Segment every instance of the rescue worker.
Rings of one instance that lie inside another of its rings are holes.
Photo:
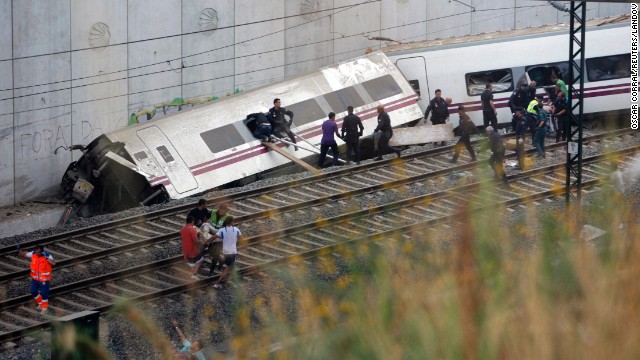
[[[531,101],[535,99],[537,90],[537,82],[534,80],[532,80],[526,90],[526,95],[525,104],[529,104]]]
[[[183,256],[187,262],[192,274],[191,278],[194,280],[199,280],[198,273],[204,259],[203,250],[204,242],[200,241],[198,237],[198,230],[194,226],[195,219],[191,216],[187,216],[185,224],[180,231],[181,240],[182,244]],[[208,240],[205,242],[209,243],[213,240]]]
[[[52,278],[52,266],[56,264],[56,262],[51,254],[47,253],[42,245],[36,245],[34,251],[26,252],[18,247],[19,255],[20,256],[31,260],[30,269],[31,282],[30,289],[31,294],[37,304],[37,308],[43,316],[47,312],[49,304],[49,298],[50,282]]]
[[[389,115],[384,111],[384,107],[382,105],[378,105],[376,109],[378,113],[378,125],[374,131],[374,136],[377,131],[381,133],[378,143],[377,149],[378,155],[373,161],[378,161],[383,160],[382,154],[386,152],[395,152],[398,158],[401,156],[401,151],[399,148],[395,148],[388,145],[389,141],[393,135],[393,131],[391,126],[390,119]]]
[[[525,150],[524,143],[526,135],[529,125],[527,118],[523,114],[523,109],[517,108],[515,113],[516,123],[516,129],[515,133],[516,137],[516,148],[515,152],[518,159],[518,167],[515,169],[525,169],[524,159],[525,157]]]
[[[537,95],[534,99],[529,102],[527,109],[527,113],[526,115],[531,133],[532,145],[536,146],[533,141],[535,133],[538,123],[538,116],[539,108],[542,108],[543,104],[543,99],[544,99],[543,95]]]
[[[476,131],[476,126],[466,114],[464,106],[460,105],[458,108],[458,112],[460,117],[459,126],[460,131],[461,135],[454,147],[455,152],[453,157],[450,163],[456,163],[459,156],[461,152],[463,147],[465,146],[471,157],[471,161],[476,161],[476,156],[473,148],[470,141],[470,135]]]
[[[228,207],[224,202],[218,205],[216,210],[212,211],[208,222],[201,227],[202,234],[210,234],[214,236],[214,239],[217,239],[217,233],[222,226],[225,220],[228,216]],[[209,276],[213,274],[214,270],[222,270],[223,261],[222,256],[222,242],[218,240],[214,240],[204,251],[208,252],[211,257],[212,264],[211,265]]]
[[[504,185],[509,186],[505,171],[504,170],[504,164],[503,164],[505,152],[505,148],[502,137],[496,132],[492,126],[488,126],[485,130],[486,130],[488,136],[489,146],[492,153],[489,159],[489,163],[491,167],[494,171],[496,177],[501,179]]]
[[[492,91],[493,87],[491,83],[487,83],[485,87],[485,91],[481,94],[481,98],[483,113],[483,123],[484,127],[492,126],[493,128],[497,127],[497,111],[495,107],[493,99],[494,97]]]
[[[320,150],[320,154],[318,160],[318,167],[322,168],[324,164],[328,150],[331,149],[333,154],[333,159],[332,166],[338,166],[339,153],[338,146],[336,141],[334,135],[342,139],[338,131],[338,127],[335,121],[335,113],[331,111],[328,115],[328,120],[325,120],[322,125],[322,129],[323,135],[321,139]]]
[[[210,217],[211,212],[207,209],[206,204],[206,199],[200,199],[197,204],[197,206],[189,211],[188,216],[194,217],[195,221],[195,227],[201,227]]]
[[[425,112],[424,119],[425,124],[431,112],[431,121],[433,125],[445,124],[449,120],[449,116],[448,105],[445,100],[441,96],[441,89],[436,89],[434,98],[430,100],[429,104]],[[440,145],[444,146],[446,142],[442,141]]]
[[[269,110],[269,120],[272,126],[273,134],[276,136],[280,137],[282,132],[285,132],[289,137],[292,143],[296,144],[295,136],[290,129],[291,124],[292,126],[294,114],[291,111],[281,107],[281,101],[278,97],[273,100],[274,107]],[[294,146],[295,151],[297,151],[299,147]],[[286,120],[285,115],[287,115],[290,120]]]
[[[251,119],[255,120],[255,129],[253,132],[253,136],[258,139],[264,142],[270,141],[273,128],[266,115],[262,113],[253,113],[248,115],[246,119],[251,120]]]
[[[513,116],[512,119],[512,131],[516,131],[516,118],[515,113],[517,108],[524,108],[529,104],[526,102],[527,98],[527,87],[525,83],[521,83],[518,89],[513,92],[509,99],[508,104]]]
[[[566,142],[568,134],[570,130],[570,122],[568,106],[564,92],[559,92],[555,102],[552,107],[552,113],[556,116],[558,124],[558,131],[556,131],[556,144],[561,140]]]
[[[538,123],[535,130],[534,138],[534,142],[537,152],[537,157],[546,158],[545,149],[545,145],[544,143],[548,128],[548,118],[547,113],[542,104],[540,104],[538,114]]]
[[[348,106],[347,111],[348,111],[348,115],[344,117],[341,129],[342,137],[346,144],[346,154],[347,164],[351,164],[351,153],[353,152],[355,156],[355,160],[358,165],[360,164],[360,158],[359,137],[363,135],[364,127],[359,117],[353,113],[354,110],[352,106]]]

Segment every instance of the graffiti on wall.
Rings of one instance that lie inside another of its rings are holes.
[[[171,112],[173,110],[180,111],[185,107],[189,105],[193,106],[215,101],[220,98],[216,96],[190,99],[178,98],[174,98],[171,102],[167,102],[155,105],[150,109],[143,108],[131,114],[128,125],[136,124],[141,122],[141,120],[148,121],[153,119],[158,109],[162,109],[163,115],[167,115],[167,112]],[[226,97],[243,92],[239,89],[236,89],[232,92],[227,92]]]

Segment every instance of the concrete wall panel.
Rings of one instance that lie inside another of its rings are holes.
[[[178,40],[181,33],[181,0],[163,0],[160,2],[156,0],[128,0],[128,41],[137,41],[151,39],[169,36],[175,36]]]
[[[78,80],[72,80],[72,98],[74,104],[78,104],[121,95],[126,96],[128,91],[127,86],[127,72],[122,70],[127,68],[127,45],[119,45],[105,48],[101,51],[96,51],[93,49],[76,51],[72,53],[72,70],[73,78]]]
[[[284,18],[285,14],[284,1],[257,2],[249,0],[237,0],[235,11],[235,39],[236,43],[235,52],[235,69],[236,75],[235,88],[246,89],[260,86],[270,82],[284,79],[284,33],[285,25]]]
[[[630,14],[631,12],[630,8],[630,4],[614,4],[610,3],[606,4],[601,2],[598,6],[598,10],[597,17],[602,17],[617,16],[621,14]]]
[[[8,206],[14,204],[14,153],[14,149],[13,142],[14,138],[13,131],[13,115],[0,115],[0,198],[0,206]]]
[[[13,99],[14,94],[13,87],[13,67],[12,69],[13,62],[10,60],[6,60],[4,61],[0,61],[0,116],[12,116],[13,110]]]
[[[71,106],[58,107],[60,108],[35,111],[20,114],[16,114],[16,126],[14,131],[15,175],[15,202],[30,200],[43,196],[57,193],[60,180],[63,172],[71,160],[71,153],[60,148],[57,154],[53,153],[61,146],[67,147],[73,144],[71,133]]]
[[[233,94],[234,86],[234,77],[232,72],[231,74],[225,77],[218,77],[214,80],[207,80],[195,83],[192,83],[183,85],[183,91],[185,99],[208,98],[215,96],[221,98],[232,92]]]
[[[470,3],[476,10],[471,13],[471,33],[491,32],[513,28],[515,21],[515,9],[514,11],[515,0],[505,1],[498,5],[495,0],[475,0]]]
[[[414,0],[382,0],[381,20],[382,24],[381,36],[403,42],[426,40],[427,1]]]
[[[32,57],[20,59],[14,61],[14,83],[15,85],[14,98],[15,113],[40,109],[44,110],[63,105],[70,105],[71,101],[70,80],[71,75],[70,68],[70,53],[61,53],[61,54]]]
[[[72,138],[74,144],[79,144],[86,145],[101,134],[121,129],[127,126],[129,115],[127,108],[128,104],[128,95],[113,98],[78,104],[73,106],[73,115]],[[74,152],[75,156],[80,152]]]
[[[13,2],[13,39],[14,57],[22,57],[47,54],[70,50],[70,0],[22,0]]]
[[[381,24],[380,15],[381,7],[380,3],[376,2],[354,6],[338,13],[334,14],[334,53],[336,62],[362,55],[369,46],[375,49],[380,47],[380,41],[371,41],[362,34],[372,37],[380,36],[380,30]],[[334,7],[341,7],[351,5],[360,2],[349,0],[334,0]]]
[[[287,2],[285,11],[287,16],[285,23],[285,78],[297,74],[306,72],[333,63],[333,27],[332,20],[334,11],[329,9],[334,5],[332,0],[319,1]]]
[[[235,62],[234,55],[234,44],[233,42],[235,31],[231,28],[217,30],[208,36],[197,34],[188,35],[183,38],[183,50],[185,66],[182,70],[182,79],[184,87],[196,83],[203,82],[230,77],[233,83],[233,79]],[[233,85],[226,89],[218,89],[215,91],[233,91]],[[188,98],[195,95],[189,92],[185,92],[183,97]],[[206,93],[206,95],[212,96],[214,91]],[[205,95],[205,92],[197,95],[198,96]],[[195,56],[189,56],[194,54],[200,54]],[[200,87],[195,88],[205,89]]]
[[[220,61],[210,64],[191,67],[183,69],[183,98],[188,99],[217,96],[219,97],[224,95],[228,92],[234,92],[234,72],[235,60],[227,60],[225,61]]]
[[[180,38],[169,38],[128,44],[129,72],[128,92],[133,95],[129,98],[136,100],[130,104],[130,110],[170,101],[178,97],[183,97],[180,90],[181,78],[181,45]]]
[[[11,8],[11,0],[0,0],[0,9],[3,9],[0,12],[0,61],[10,59],[12,58],[12,49],[13,45],[12,32],[12,14],[10,10]],[[0,72],[0,76],[2,75]]]
[[[71,45],[73,50],[79,49],[100,48],[105,45],[124,44],[127,40],[127,0],[112,0],[108,1],[98,0],[71,0],[71,19],[73,32],[71,34]]]
[[[546,2],[535,0],[516,0],[516,21],[515,23],[517,28],[524,28],[538,26],[545,24],[552,24],[557,23],[560,11],[550,5]]]
[[[444,0],[426,1],[427,11],[427,24],[426,26],[428,39],[448,38],[450,37],[466,35],[470,33],[471,15],[471,9],[463,5],[456,3],[449,3]]]

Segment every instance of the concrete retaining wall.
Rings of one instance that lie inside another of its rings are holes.
[[[56,193],[64,168],[80,154],[63,150],[73,144],[86,144],[102,133],[127,126],[131,122],[158,118],[194,103],[205,102],[239,90],[246,90],[361,54],[369,47],[375,49],[386,44],[369,37],[385,37],[405,42],[561,22],[568,17],[543,1],[515,0],[376,0],[113,0],[0,0],[0,166],[0,207]],[[588,3],[589,18],[629,13],[629,5]]]

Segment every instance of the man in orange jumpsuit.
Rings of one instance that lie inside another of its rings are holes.
[[[31,282],[30,291],[38,305],[38,310],[41,310],[41,314],[45,315],[48,309],[48,304],[52,267],[56,262],[51,254],[47,253],[42,245],[36,245],[35,250],[30,252],[19,249],[19,255],[26,258],[31,259],[30,270],[31,268]]]

